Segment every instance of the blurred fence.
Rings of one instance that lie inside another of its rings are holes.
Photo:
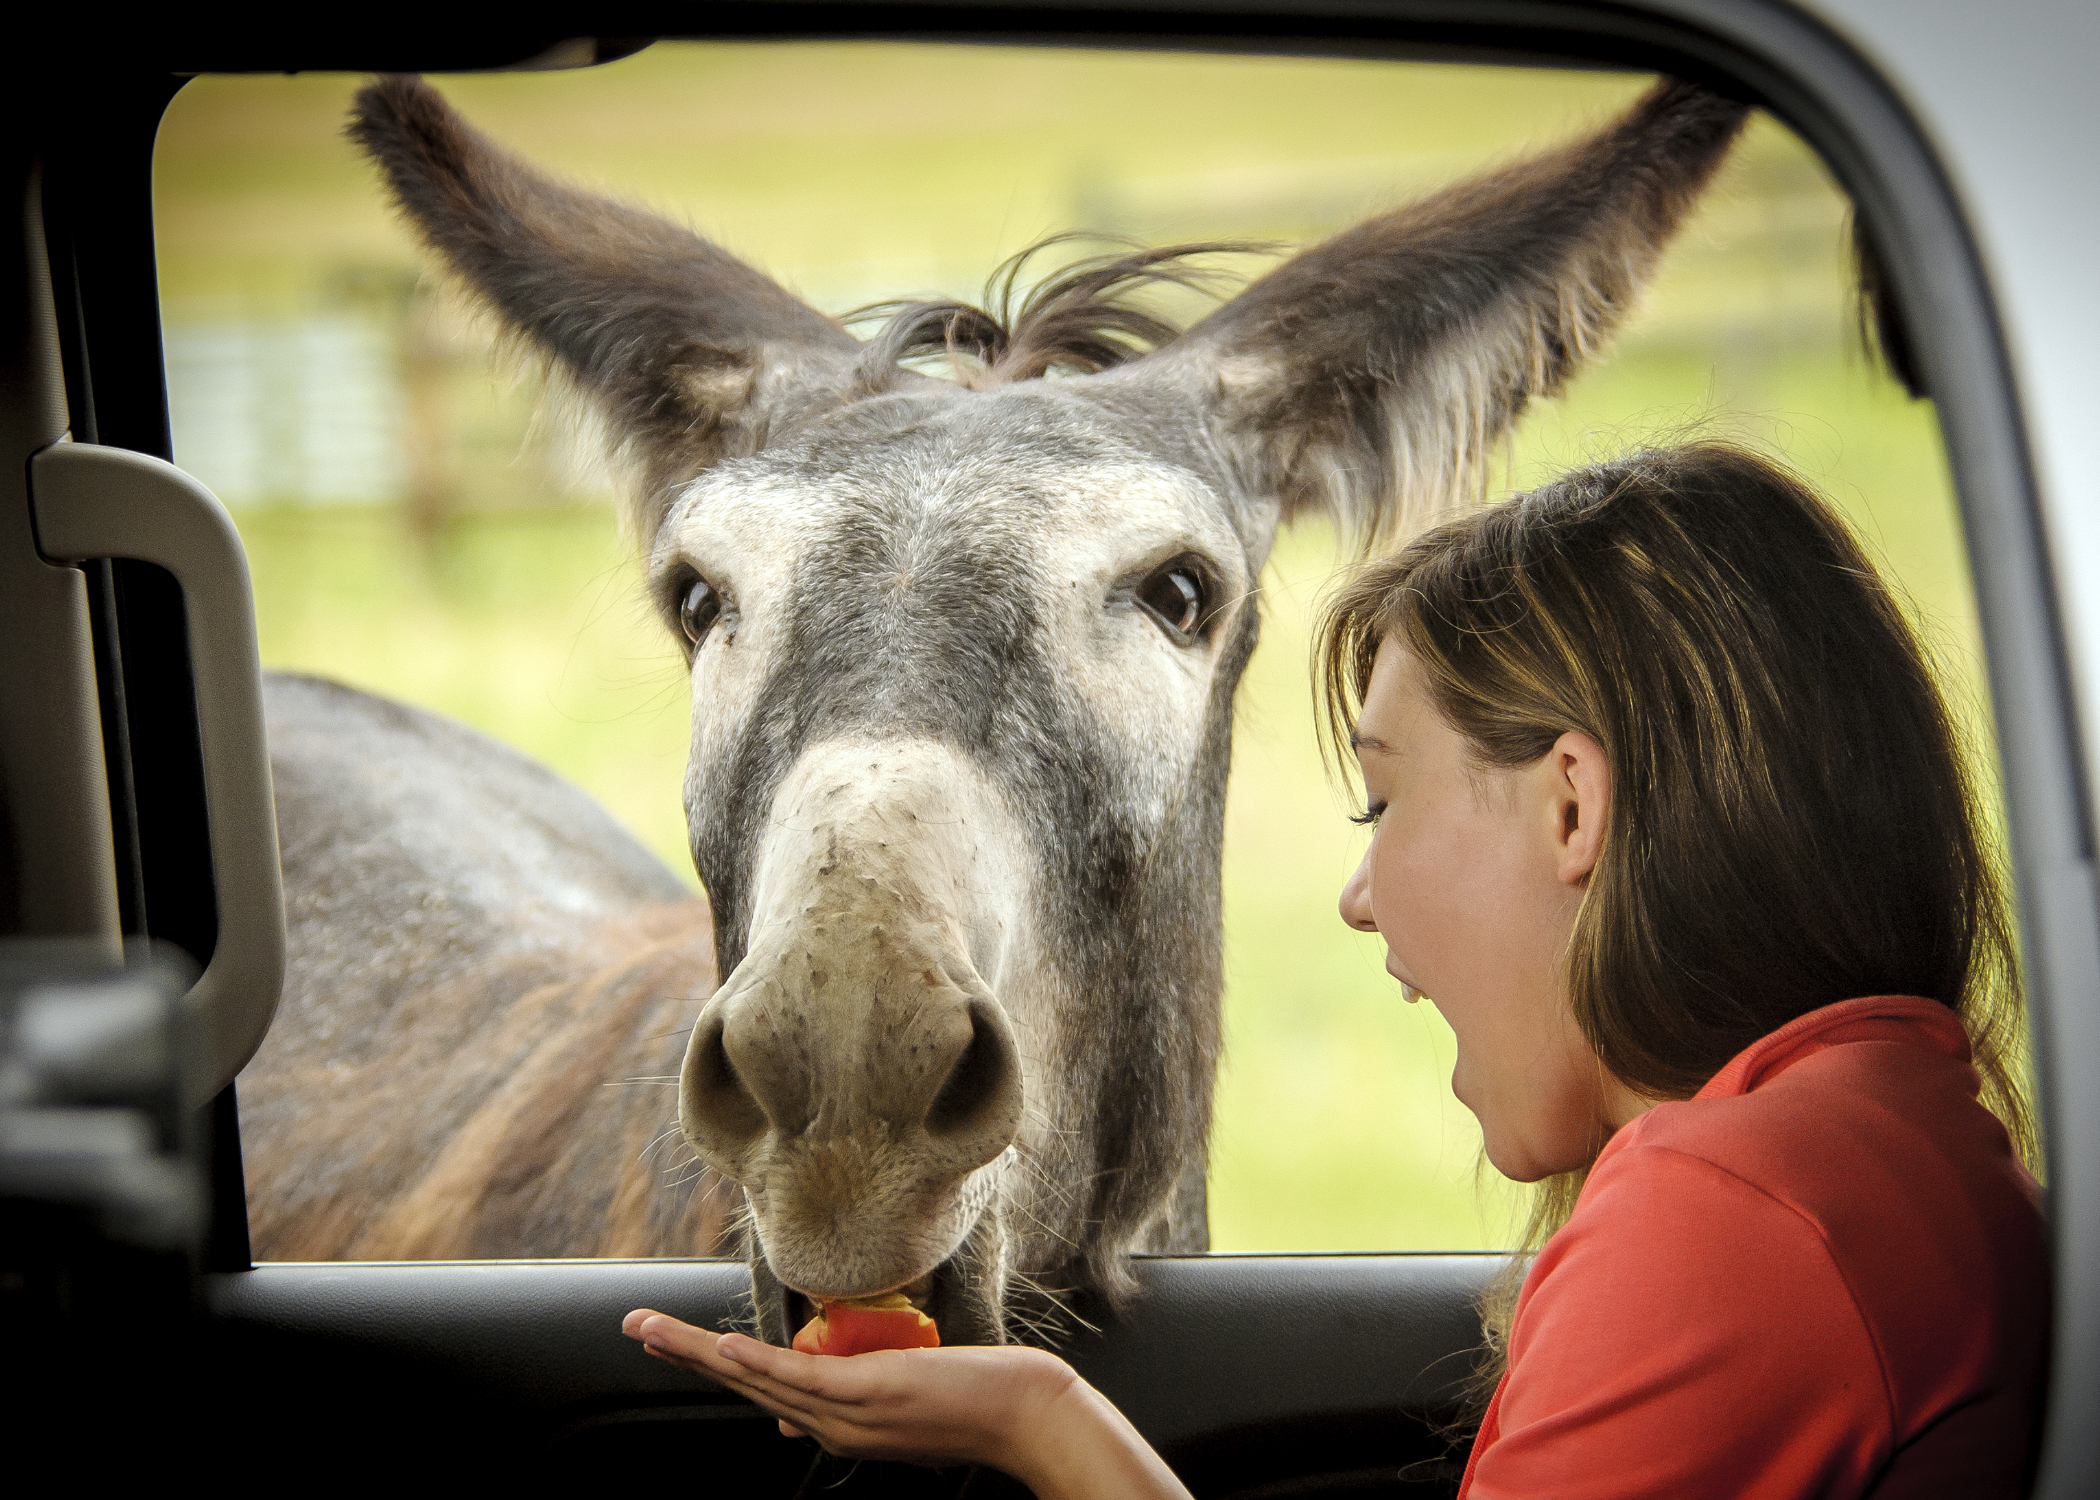
[[[261,318],[172,308],[165,340],[171,418],[177,457],[231,507],[276,503],[315,505],[398,502],[407,495],[406,400],[393,331],[376,317],[339,310]]]
[[[560,425],[541,422],[538,381],[505,379],[487,331],[408,268],[339,266],[317,287],[293,297],[172,301],[165,311],[165,351],[176,458],[233,508],[398,505],[418,533],[435,534],[462,512],[542,507],[603,489],[595,466]]]

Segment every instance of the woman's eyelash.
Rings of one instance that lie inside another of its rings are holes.
[[[1360,826],[1374,826],[1388,805],[1382,801],[1369,806],[1363,813],[1351,815],[1350,821]]]

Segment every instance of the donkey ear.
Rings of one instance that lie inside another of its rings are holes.
[[[1664,80],[1612,125],[1586,140],[1460,184],[1351,229],[1293,257],[1137,366],[1173,369],[1202,379],[1215,426],[1258,485],[1281,500],[1285,519],[1312,509],[1328,512],[1367,544],[1414,531],[1432,514],[1477,493],[1492,446],[1536,396],[1551,396],[1599,348],[1633,303],[1665,246],[1743,125],[1747,108],[1686,83]]]
[[[841,397],[850,385],[860,342],[766,277],[697,235],[656,216],[552,180],[472,129],[419,77],[393,76],[369,84],[358,94],[348,133],[380,166],[400,207],[432,251],[518,336],[598,403],[617,442],[639,469],[635,522],[646,545],[680,482],[721,459],[757,451],[773,430]]]

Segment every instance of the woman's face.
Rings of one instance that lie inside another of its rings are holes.
[[[1370,847],[1341,895],[1341,914],[1354,928],[1379,931],[1388,946],[1386,965],[1411,999],[1426,994],[1452,1027],[1458,1042],[1452,1089],[1482,1125],[1486,1154],[1497,1169],[1514,1180],[1530,1181],[1585,1165],[1607,1136],[1646,1105],[1603,1069],[1576,1025],[1567,998],[1562,961],[1585,886],[1598,857],[1609,808],[1610,776],[1601,747],[1585,734],[1566,733],[1540,761],[1510,770],[1480,766],[1428,699],[1415,659],[1390,640],[1379,652],[1356,730],[1357,753],[1376,826]]]

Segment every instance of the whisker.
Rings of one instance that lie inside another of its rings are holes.
[[[678,1127],[674,1125],[649,1141],[638,1155],[637,1160],[645,1160],[661,1145],[666,1141],[678,1135]]]

